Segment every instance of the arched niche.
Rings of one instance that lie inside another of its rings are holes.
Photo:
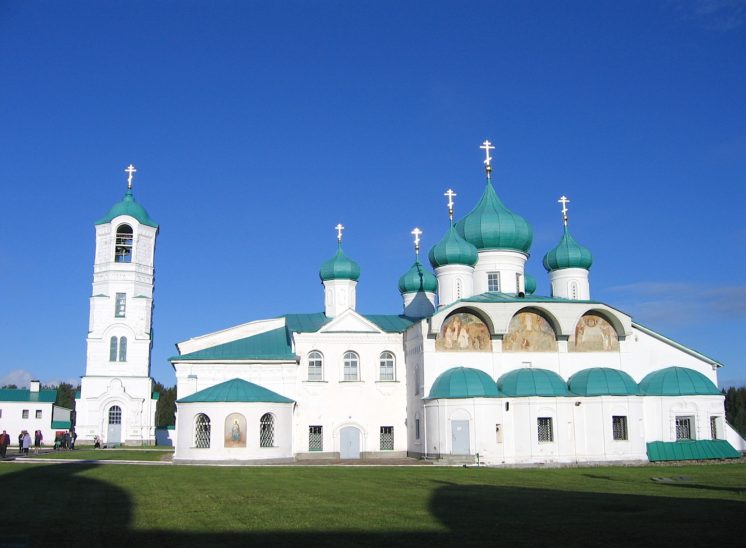
[[[511,320],[508,329],[503,338],[503,352],[557,352],[558,348],[556,333],[549,319],[537,310],[531,309],[524,309],[515,314]]]
[[[468,311],[460,310],[452,314],[444,321],[436,338],[435,345],[436,351],[453,352],[492,352],[492,345],[488,325],[478,316]]]
[[[575,328],[568,341],[568,352],[610,352],[619,351],[619,338],[613,325],[604,317],[599,313],[591,311],[584,314],[578,321]]]
[[[241,413],[231,413],[225,418],[224,433],[224,447],[229,448],[242,447],[246,447],[246,419]]]

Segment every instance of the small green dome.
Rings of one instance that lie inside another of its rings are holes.
[[[478,253],[476,247],[465,240],[459,235],[452,223],[446,234],[436,245],[432,247],[428,255],[430,263],[433,268],[454,264],[474,266],[478,259]]]
[[[648,374],[640,383],[640,390],[643,395],[654,396],[704,395],[721,395],[721,393],[712,381],[703,374],[688,368],[673,366]]]
[[[429,399],[447,399],[484,397],[489,398],[495,398],[500,396],[499,392],[495,383],[489,375],[483,371],[471,368],[457,367],[448,370],[437,377],[432,386],[429,395]]]
[[[437,291],[437,279],[430,271],[426,270],[418,259],[412,266],[399,280],[398,285],[400,293],[415,293],[423,291],[433,293]]]
[[[530,295],[535,293],[537,287],[537,283],[535,278],[531,275],[525,272],[524,279],[525,293]]]
[[[617,396],[632,395],[639,395],[639,388],[637,384],[630,375],[625,372],[615,369],[598,367],[581,370],[575,374],[569,379],[568,383],[570,391],[581,396],[590,396],[613,395]]]
[[[492,183],[488,181],[483,195],[473,210],[456,224],[456,229],[460,236],[480,250],[499,249],[515,250],[527,253],[531,245],[533,236],[531,227],[524,218],[512,212],[505,207],[495,192]]]
[[[525,368],[515,370],[511,371],[501,376],[497,382],[498,389],[506,396],[515,397],[541,396],[546,397],[566,396],[570,395],[565,381],[556,373],[545,369]]]
[[[341,244],[339,244],[336,254],[330,259],[322,264],[319,273],[321,280],[324,281],[339,279],[347,279],[357,281],[360,276],[360,267],[356,262],[346,257],[342,250]]]
[[[159,224],[152,220],[145,209],[138,203],[134,199],[131,189],[128,189],[121,201],[113,205],[107,215],[95,222],[96,225],[106,224],[110,222],[115,218],[122,215],[126,215],[135,218],[141,224],[157,228]]]
[[[589,249],[579,244],[570,234],[565,225],[563,236],[558,245],[544,256],[543,265],[548,272],[568,268],[581,268],[586,270],[590,269],[593,261],[591,253]]]

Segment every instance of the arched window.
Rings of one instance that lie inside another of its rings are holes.
[[[210,439],[211,429],[210,420],[208,416],[200,412],[195,419],[195,448],[210,448]]]
[[[395,364],[395,357],[393,353],[386,351],[381,354],[379,360],[379,381],[395,381],[395,372],[394,368]]]
[[[343,361],[344,365],[343,378],[344,381],[359,381],[359,356],[354,352],[349,351],[344,354]]]
[[[274,447],[274,418],[272,414],[266,413],[260,418],[260,447]]]
[[[118,357],[119,357],[118,361],[123,362],[127,362],[127,338],[123,336],[119,340],[119,350]]]
[[[308,354],[308,381],[323,381],[323,355],[318,351],[313,351]]]
[[[121,424],[121,407],[114,405],[109,409],[108,420],[108,424]]]
[[[129,225],[123,224],[118,227],[116,232],[115,253],[115,262],[120,263],[130,263],[132,259],[133,231]]]
[[[110,352],[109,361],[116,362],[118,357],[118,339],[116,336],[112,336],[110,340]]]

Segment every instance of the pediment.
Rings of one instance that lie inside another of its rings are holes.
[[[352,309],[348,309],[341,314],[330,321],[319,330],[320,333],[344,332],[353,333],[383,333],[379,327],[356,312]]]

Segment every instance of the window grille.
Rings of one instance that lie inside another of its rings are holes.
[[[120,337],[119,342],[119,362],[127,362],[127,337]]]
[[[344,378],[343,376],[344,381],[359,381],[359,358],[357,354],[353,352],[346,352],[344,355]]]
[[[311,351],[308,356],[308,381],[323,381],[323,356],[320,352],[316,351]]]
[[[538,425],[538,442],[554,442],[553,435],[552,417],[541,417],[537,419]]]
[[[210,448],[211,427],[210,420],[207,415],[201,413],[196,416],[195,423],[195,448]]]
[[[322,426],[309,426],[309,451],[323,451],[323,443]]]
[[[717,417],[715,416],[711,416],[710,418],[710,422],[711,438],[714,439],[719,439],[718,436],[718,432]]]
[[[500,272],[488,272],[488,291],[500,292]]]
[[[110,352],[109,361],[113,362],[117,361],[118,353],[118,338],[114,336],[110,340]]]
[[[42,410],[36,410],[35,414],[35,418],[38,419],[42,419]]]
[[[260,420],[260,447],[274,447],[274,417],[269,413],[265,413]]]
[[[394,370],[395,358],[392,352],[388,352],[383,352],[380,356],[380,370],[379,381],[395,381]]]
[[[627,416],[613,416],[612,420],[613,440],[628,440],[627,420]]]
[[[676,417],[675,421],[676,435],[676,440],[688,440],[693,439],[691,425],[691,417]]]
[[[108,424],[121,424],[121,408],[118,406],[113,406],[109,409],[108,420]]]
[[[115,306],[115,317],[120,318],[124,318],[126,313],[126,293],[116,293]]]
[[[22,419],[28,419],[29,417],[29,410],[25,409],[23,410],[22,411]]]
[[[115,246],[115,262],[120,263],[130,263],[132,259],[133,232],[131,227],[125,224],[117,228]]]
[[[380,429],[380,450],[394,450],[394,426],[381,426]]]

